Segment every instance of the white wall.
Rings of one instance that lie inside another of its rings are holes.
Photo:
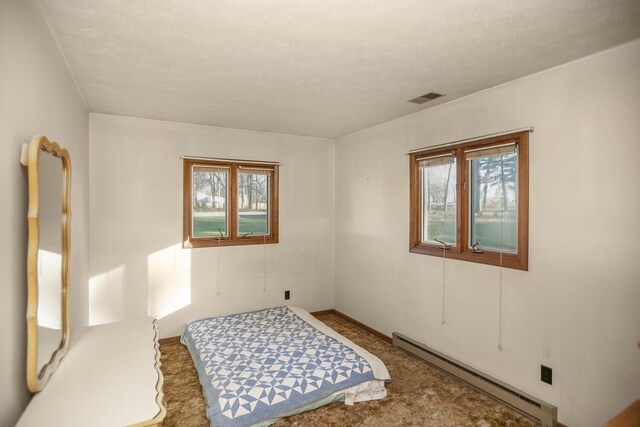
[[[4,0],[0,2],[0,144],[3,154],[0,158],[0,199],[3,205],[0,211],[0,282],[3,286],[0,301],[0,341],[4,347],[0,354],[0,426],[13,426],[29,400],[25,377],[26,341],[26,322],[27,180],[19,161],[21,144],[29,141],[35,134],[43,134],[58,142],[70,151],[73,168],[72,187],[72,227],[71,286],[72,330],[83,324],[87,316],[83,303],[88,271],[88,147],[88,114],[40,12],[32,1]]]
[[[388,335],[396,330],[559,406],[559,421],[572,426],[599,426],[640,396],[640,351],[636,344],[640,336],[640,268],[638,246],[640,239],[640,77],[640,40],[463,99],[341,138],[336,142],[336,251],[335,308]],[[498,351],[498,268],[450,259],[446,261],[446,324],[441,326],[442,258],[408,253],[409,205],[408,150],[526,126],[536,126],[530,142],[530,271],[504,270],[504,351]],[[540,363],[553,367],[553,386],[540,382]]]
[[[72,200],[72,328],[149,314],[161,314],[161,336],[177,335],[187,321],[200,317],[283,304],[283,289],[292,290],[292,303],[314,311],[334,306],[334,263],[336,308],[385,333],[400,331],[559,406],[561,422],[571,425],[600,425],[640,395],[640,359],[636,345],[640,324],[640,266],[636,249],[640,234],[639,168],[640,148],[640,42],[636,42],[429,110],[345,137],[334,144],[331,140],[98,115],[88,115],[41,16],[32,1],[7,0],[0,3],[0,143],[5,152],[0,169],[0,196],[6,206],[0,212],[0,277],[5,286],[0,310],[1,338],[6,347],[0,356],[0,426],[13,425],[29,400],[25,384],[26,227],[26,180],[18,160],[21,144],[40,132],[69,148],[73,165]],[[497,351],[497,268],[448,260],[446,288],[447,324],[440,326],[442,259],[408,253],[408,167],[405,152],[410,149],[528,125],[537,127],[531,139],[530,224],[530,271],[505,270],[504,352]],[[264,252],[261,246],[223,248],[221,252],[221,295],[217,296],[217,249],[181,250],[182,228],[182,154],[282,161],[280,180],[280,244],[266,246],[267,293],[262,292]],[[538,380],[541,362],[554,368],[553,387]],[[89,181],[91,186],[91,225],[89,229]],[[91,124],[91,159],[89,155],[89,119]],[[89,234],[91,238],[91,268],[89,273]]]
[[[291,290],[290,304],[316,310],[333,308],[333,214],[334,140],[91,114],[91,240],[90,323],[103,323],[150,313],[160,316],[160,333],[162,337],[179,335],[186,322],[203,317],[285,304],[284,290]],[[272,245],[226,247],[220,248],[220,295],[216,295],[218,248],[182,249],[182,155],[276,161],[280,161],[280,243]],[[266,253],[266,292],[263,292],[263,276],[265,249]]]

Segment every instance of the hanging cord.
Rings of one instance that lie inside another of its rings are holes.
[[[499,277],[499,317],[498,344],[498,348],[501,352],[503,349],[502,344],[503,306],[503,249],[502,245],[503,223],[503,218],[504,212],[502,212],[501,219],[501,226],[500,230],[501,240],[500,256]]]
[[[503,351],[502,340],[503,333],[502,329],[503,325],[503,225],[505,205],[506,191],[502,194],[503,198],[501,213],[500,230],[500,242],[499,275],[499,297],[498,342],[498,347],[499,351]],[[501,178],[504,183],[504,163],[503,165],[504,156],[500,155],[501,167]]]
[[[217,239],[218,243],[217,250],[217,266],[216,270],[217,276],[216,283],[217,287],[216,294],[218,297],[221,293],[220,274],[220,255],[221,241],[223,237],[223,234],[220,228],[218,228],[218,233],[219,231],[220,235]]]
[[[445,223],[444,218],[446,215],[446,210],[443,216],[443,240],[435,239],[434,240],[442,244],[443,253],[442,272],[442,296],[441,319],[441,325],[445,325],[445,293],[446,271],[446,250],[450,247],[445,241]]]
[[[266,292],[266,234],[264,234],[263,237],[263,292]]]
[[[445,325],[445,281],[446,275],[445,277],[446,269],[446,245],[443,241],[443,251],[442,274],[442,312],[441,325]]]

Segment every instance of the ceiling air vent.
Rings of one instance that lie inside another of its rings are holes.
[[[415,98],[408,101],[407,102],[418,104],[422,104],[427,102],[438,98],[443,96],[445,95],[433,92],[428,93]]]

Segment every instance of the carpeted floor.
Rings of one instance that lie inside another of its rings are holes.
[[[372,335],[334,314],[317,316],[322,321],[338,332],[379,357],[386,365],[393,380],[387,385],[388,397],[383,400],[359,403],[352,406],[336,403],[305,413],[279,420],[273,427],[296,426],[431,426],[435,427],[452,426],[535,426],[533,422],[482,394],[432,368],[419,360],[393,348],[390,344]],[[204,400],[194,365],[187,349],[179,343],[161,344],[161,357],[167,413],[164,426],[206,427],[210,425],[205,413]]]

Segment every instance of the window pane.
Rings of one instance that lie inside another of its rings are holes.
[[[500,250],[513,253],[517,252],[517,152],[509,155],[481,157],[470,161],[470,179],[471,185],[470,200],[471,210],[470,215],[471,231],[469,245],[479,242],[481,248],[485,249]]]
[[[456,164],[455,160],[451,163],[419,168],[421,172],[422,204],[422,242],[435,243],[437,239],[453,245],[456,245]]]
[[[227,234],[227,216],[228,170],[214,167],[197,166],[193,168],[192,177],[192,232],[194,238],[203,237],[219,237],[221,232],[225,237]]]
[[[250,171],[238,173],[238,234],[243,235],[249,233],[253,235],[262,235],[269,234],[269,230],[268,226],[269,220],[269,182],[270,176],[269,172]]]

